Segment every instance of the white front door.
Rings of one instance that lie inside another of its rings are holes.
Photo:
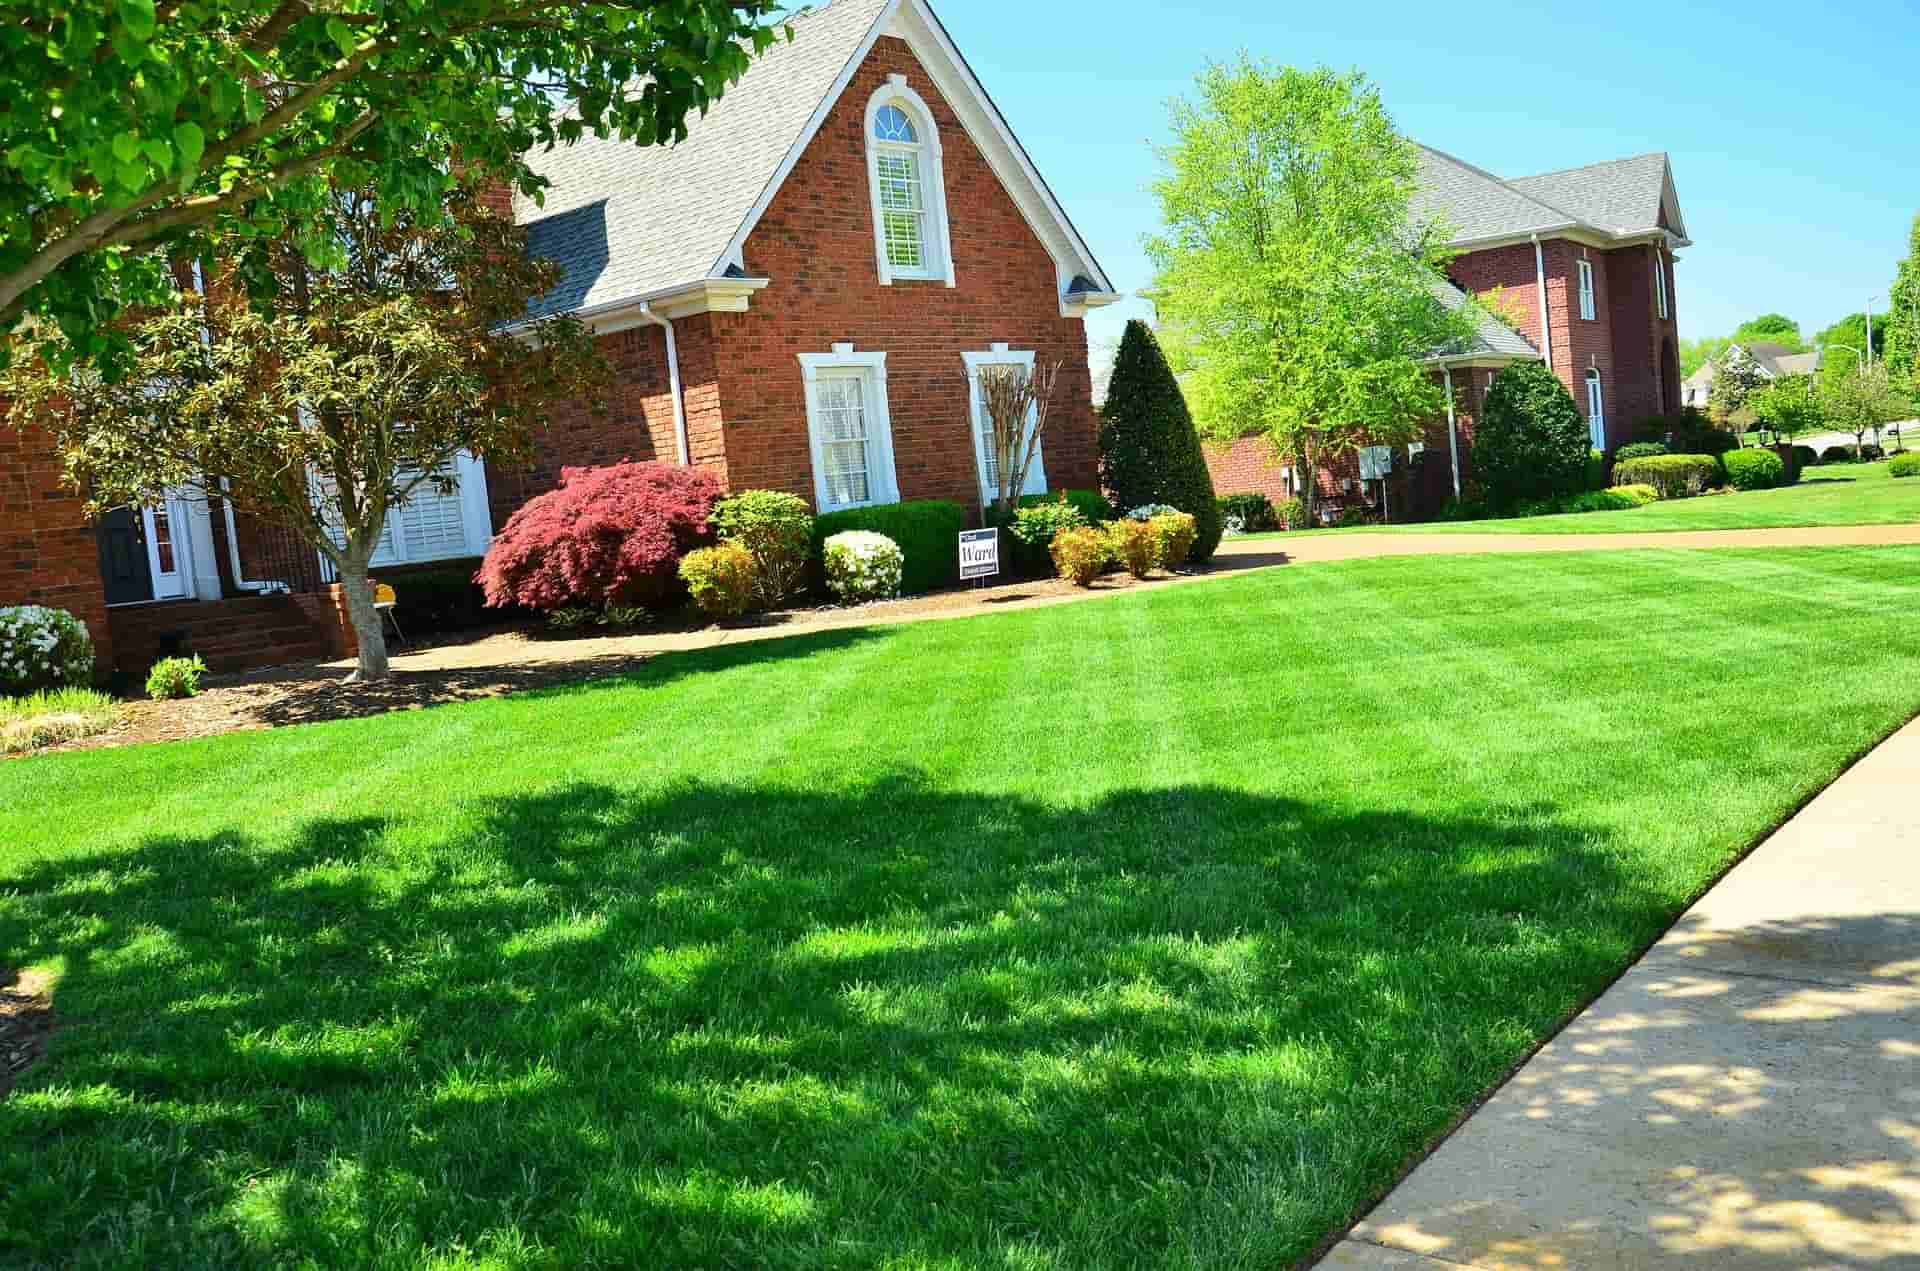
[[[143,511],[146,545],[154,598],[158,600],[185,597],[191,592],[191,571],[187,557],[189,549],[184,531],[187,522],[179,499],[169,497],[157,506]]]

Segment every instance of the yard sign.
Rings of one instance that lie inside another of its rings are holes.
[[[979,529],[959,533],[959,558],[960,580],[965,581],[997,575],[1000,570],[998,554],[998,530],[993,528]]]

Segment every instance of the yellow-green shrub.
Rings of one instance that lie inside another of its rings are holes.
[[[736,543],[724,543],[718,546],[692,551],[682,558],[678,572],[701,611],[715,618],[731,618],[746,614],[753,606],[756,588],[762,577],[760,567],[753,553]]]
[[[1148,523],[1156,537],[1161,562],[1169,569],[1177,568],[1185,564],[1197,538],[1197,520],[1191,513],[1174,511],[1153,516]]]
[[[1108,528],[1109,542],[1129,573],[1136,578],[1145,578],[1161,561],[1161,542],[1150,522],[1128,519],[1123,519],[1110,524]]]
[[[1100,574],[1109,556],[1110,539],[1104,530],[1084,526],[1063,529],[1056,533],[1050,545],[1050,553],[1059,574],[1077,586],[1086,587]]]

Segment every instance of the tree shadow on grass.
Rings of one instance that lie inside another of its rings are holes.
[[[1456,1113],[1655,933],[1674,905],[1623,871],[1606,835],[1539,804],[1428,817],[1397,809],[1343,810],[1207,786],[1122,791],[1078,808],[951,791],[910,770],[846,792],[692,782],[649,792],[583,784],[465,806],[466,819],[314,819],[287,838],[154,836],[136,848],[32,866],[0,899],[0,964],[60,966],[53,1051],[0,1109],[0,1250],[31,1260],[196,1264],[263,1259],[340,1264],[470,1256],[569,1265],[1272,1265],[1300,1255],[1359,1208]]]

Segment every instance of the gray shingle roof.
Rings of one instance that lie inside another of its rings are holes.
[[[1658,226],[1668,162],[1665,153],[1659,152],[1510,180],[1509,186],[1572,212],[1584,222],[1617,235],[1641,233]]]
[[[1442,219],[1452,228],[1454,241],[1469,241],[1514,234],[1526,234],[1575,227],[1576,218],[1562,209],[1547,204],[1519,190],[1490,173],[1430,147],[1420,146],[1420,167],[1413,209],[1423,219]]]
[[[794,41],[777,40],[705,116],[689,119],[687,139],[673,146],[642,147],[612,138],[583,137],[578,143],[528,155],[530,167],[550,181],[544,208],[523,196],[515,198],[516,218],[528,226],[532,253],[560,262],[567,272],[565,282],[529,309],[534,317],[621,301],[694,283],[714,273],[728,245],[837,78],[862,45],[888,0],[836,0],[825,7],[793,19]]]
[[[1539,351],[1525,338],[1484,310],[1476,315],[1477,335],[1473,345],[1466,349],[1442,351],[1442,357],[1479,356],[1506,356],[1529,359],[1539,359]],[[1446,280],[1440,279],[1434,283],[1434,294],[1450,309],[1458,309],[1467,303],[1467,294]]]

